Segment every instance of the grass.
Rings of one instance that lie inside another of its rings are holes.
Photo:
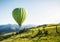
[[[47,25],[45,28],[46,31],[47,29],[48,33],[46,36],[43,32],[45,31],[43,31],[43,27],[38,27],[37,29],[37,27],[29,29],[29,30],[30,31],[26,32],[16,35],[12,36],[9,38],[2,41],[0,42],[60,42],[60,34],[56,33],[56,28],[55,27],[57,26],[51,26]],[[58,27],[58,31],[60,32],[60,24]],[[40,32],[38,31],[41,30]],[[39,33],[42,32],[41,34]]]

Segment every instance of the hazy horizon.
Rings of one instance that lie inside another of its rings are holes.
[[[25,8],[28,12],[27,17],[23,24],[24,25],[33,24],[38,25],[47,24],[60,23],[60,0],[0,0],[0,25],[7,24],[17,24],[14,19],[13,20],[12,13],[13,9],[17,8],[21,8],[21,7]]]

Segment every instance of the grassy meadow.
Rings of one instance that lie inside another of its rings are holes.
[[[25,30],[27,31],[20,33],[16,35],[16,33],[12,33],[13,35],[8,38],[1,41],[2,42],[60,42],[60,24],[58,25],[56,24],[47,24],[44,28],[44,25],[35,27],[33,27]],[[57,25],[57,29],[58,33],[56,31],[56,25]],[[23,31],[24,31],[24,30],[23,29]],[[6,35],[6,34],[5,33],[5,35]]]

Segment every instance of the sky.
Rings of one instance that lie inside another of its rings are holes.
[[[13,19],[12,15],[12,11],[16,8],[25,8],[27,11],[28,12],[26,20],[23,22],[23,26],[24,25],[32,24],[37,25],[47,24],[60,23],[60,0],[0,0],[0,25],[5,24],[17,24],[17,22]]]

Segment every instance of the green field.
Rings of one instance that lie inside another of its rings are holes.
[[[60,42],[60,25],[58,25],[57,29],[59,33],[56,32],[56,26],[53,26],[58,24],[56,24],[50,25],[52,24],[48,25],[47,23],[47,27],[46,25],[44,29],[43,30],[43,26],[38,26],[40,27],[36,26],[38,27],[33,27],[29,29],[25,30],[27,31],[17,35],[14,35],[8,38],[1,41],[2,42]]]

